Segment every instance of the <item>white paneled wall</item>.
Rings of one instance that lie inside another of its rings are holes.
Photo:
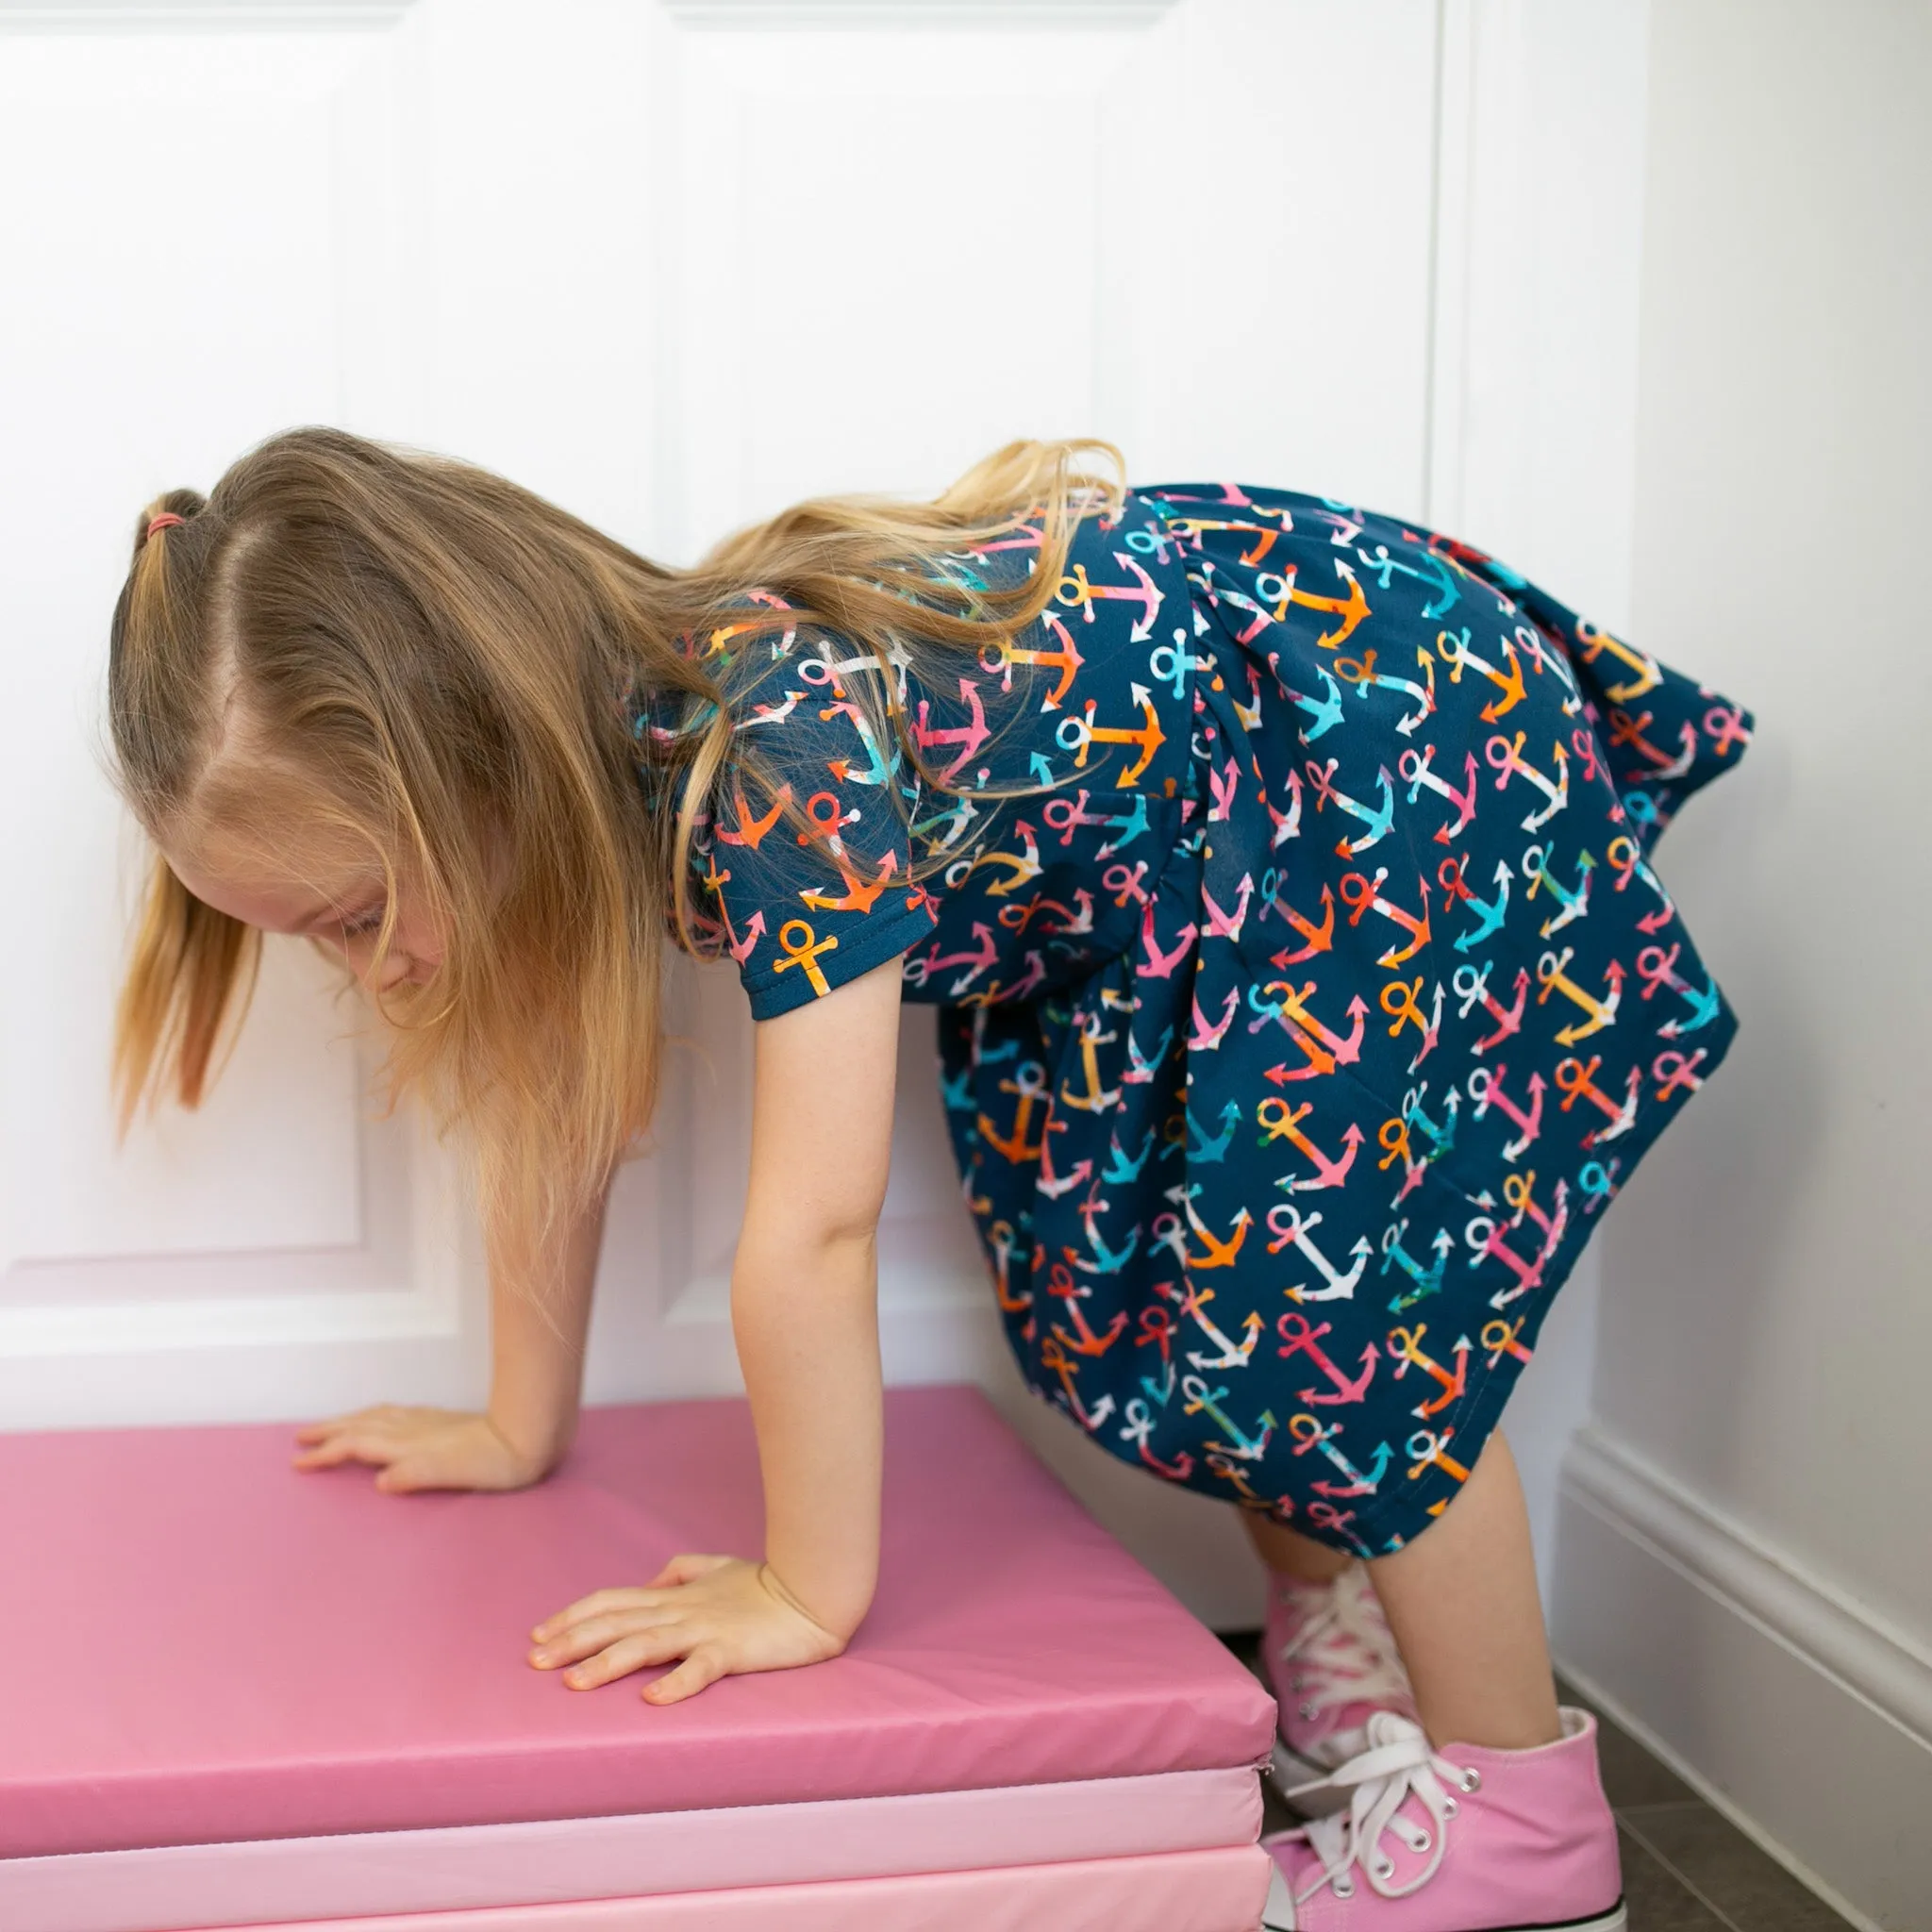
[[[141,504],[165,483],[210,480],[239,449],[275,425],[393,409],[412,387],[408,336],[390,322],[406,251],[396,97],[403,41],[390,31],[400,9],[366,7],[357,30],[313,31],[318,9],[292,9],[287,31],[122,31],[134,10],[92,22],[88,8],[0,11],[0,169],[12,186],[0,219],[8,293],[0,314],[0,563],[7,693],[0,852],[8,910],[0,1036],[0,1419],[14,1425],[291,1408],[348,1392],[360,1376],[329,1377],[329,1356],[379,1374],[408,1338],[455,1336],[458,1252],[444,1178],[405,1122],[370,1119],[358,1016],[317,960],[291,947],[272,948],[254,1017],[211,1103],[199,1116],[170,1115],[115,1151],[106,1075],[112,996],[140,856],[101,774],[100,698],[107,618]]]
[[[1932,1925],[1932,1549],[1925,1365],[1932,1357],[1932,1197],[1923,1176],[1932,1132],[1932,1034],[1924,990],[1932,923],[1922,831],[1932,672],[1924,619],[1932,372],[1924,349],[1932,288],[1932,9],[1883,0],[1684,0],[1657,10],[1653,35],[1636,509],[1636,606],[1648,644],[1757,709],[1757,732],[1743,769],[1692,806],[1661,849],[1672,888],[1742,1024],[1722,1075],[1671,1137],[1672,1158],[1641,1175],[1607,1236],[1596,1420],[1570,1464],[1557,1628],[1567,1660],[1657,1746],[1867,1924],[1902,1932]]]
[[[146,1125],[116,1154],[105,1097],[108,1019],[134,854],[96,757],[106,623],[139,506],[168,484],[209,485],[235,454],[277,427],[317,419],[485,461],[669,561],[808,491],[928,490],[1012,435],[1095,433],[1122,442],[1139,478],[1220,473],[1311,488],[1446,523],[1624,614],[1628,525],[1591,522],[1629,467],[1618,437],[1635,312],[1601,300],[1635,234],[1642,7],[1483,0],[421,0],[391,6],[267,0],[0,4],[0,632],[9,702],[0,709],[0,876],[9,932],[0,954],[0,1427],[301,1414],[385,1396],[475,1402],[483,1391],[482,1285],[455,1162],[365,1100],[370,1051],[313,962],[278,946],[227,1082],[204,1116]],[[680,975],[680,1052],[651,1156],[625,1173],[611,1216],[589,1379],[593,1400],[712,1391],[734,1383],[724,1292],[745,1159],[749,1029],[729,971]],[[888,1363],[898,1377],[977,1376],[1017,1402],[953,1178],[930,1070],[930,1014],[911,1011],[882,1262]],[[1024,1424],[1084,1492],[1209,1615],[1250,1619],[1254,1582],[1226,1511],[1141,1480],[1030,1407]],[[1587,1284],[1519,1406],[1532,1482],[1547,1489],[1591,1346]],[[1580,106],[1574,121],[1529,111],[1554,75]],[[1581,346],[1562,332],[1566,302],[1591,317]]]

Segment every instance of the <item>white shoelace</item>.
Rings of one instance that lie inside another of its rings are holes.
[[[1350,1790],[1348,1810],[1311,1820],[1300,1832],[1321,1861],[1322,1873],[1295,1895],[1295,1904],[1304,1904],[1327,1885],[1343,1900],[1354,1893],[1353,1870],[1359,1865],[1372,1890],[1388,1899],[1404,1897],[1419,1890],[1434,1875],[1443,1857],[1447,1821],[1457,1813],[1457,1792],[1474,1792],[1480,1777],[1435,1753],[1421,1726],[1394,1712],[1376,1711],[1365,1728],[1369,1747],[1327,1775],[1290,1791],[1290,1798],[1324,1790]],[[1391,1884],[1397,1868],[1379,1844],[1384,1831],[1393,1833],[1413,1854],[1428,1854],[1426,1863],[1404,1885]],[[1412,1793],[1431,1821],[1426,1827],[1398,1809]]]
[[[1298,1704],[1301,1717],[1311,1721],[1325,1709],[1352,1702],[1382,1703],[1411,1698],[1412,1691],[1365,1572],[1358,1568],[1341,1574],[1328,1591],[1326,1601],[1279,1651],[1280,1661],[1298,1673],[1291,1677],[1291,1688],[1299,1692],[1307,1681],[1300,1671],[1325,1680],[1316,1694]]]

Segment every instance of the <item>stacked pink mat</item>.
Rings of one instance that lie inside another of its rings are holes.
[[[591,1411],[566,1468],[542,1488],[514,1496],[379,1497],[362,1471],[297,1476],[280,1426],[0,1436],[0,1924],[12,1932],[174,1932],[307,1924],[351,1932],[1254,1932],[1267,1889],[1256,1768],[1271,1748],[1273,1707],[1253,1679],[1037,1465],[974,1391],[927,1388],[890,1395],[884,1569],[874,1612],[845,1657],[808,1671],[731,1679],[668,1709],[642,1705],[632,1681],[580,1694],[523,1664],[530,1625],[592,1588],[647,1578],[677,1550],[757,1551],[760,1541],[756,1454],[741,1403],[703,1402]]]

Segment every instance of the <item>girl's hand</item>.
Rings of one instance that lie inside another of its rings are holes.
[[[569,1666],[562,1681],[573,1690],[589,1690],[637,1671],[682,1658],[677,1668],[642,1688],[643,1699],[663,1706],[691,1696],[724,1675],[791,1668],[826,1660],[841,1653],[847,1641],[816,1623],[787,1591],[768,1566],[728,1557],[687,1555],[675,1557],[648,1588],[600,1590],[536,1626],[529,1660],[539,1670]]]
[[[377,1467],[376,1488],[391,1494],[430,1490],[511,1491],[534,1484],[547,1474],[555,1459],[518,1448],[486,1415],[427,1407],[408,1407],[384,1405],[306,1426],[296,1432],[303,1448],[293,1460],[297,1470],[320,1470],[353,1461]]]

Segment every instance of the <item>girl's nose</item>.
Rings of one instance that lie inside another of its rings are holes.
[[[417,977],[414,961],[408,957],[391,950],[371,982],[378,992],[387,992],[404,984],[414,983]],[[366,957],[359,968],[365,979],[369,977],[369,968],[372,963]]]
[[[377,969],[374,938],[358,935],[345,940],[331,939],[326,941],[338,951],[352,973],[370,990],[380,994],[415,978],[414,961],[392,947]]]

